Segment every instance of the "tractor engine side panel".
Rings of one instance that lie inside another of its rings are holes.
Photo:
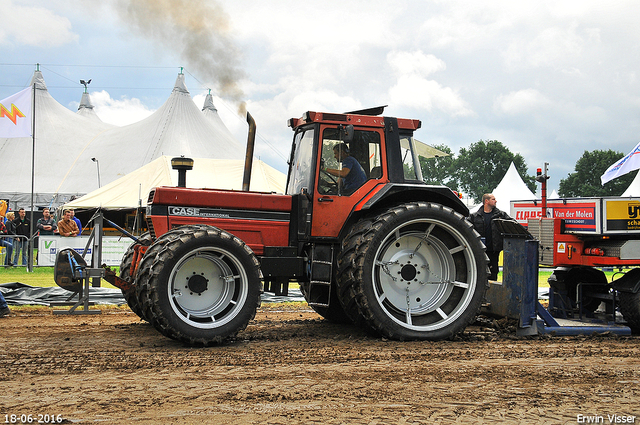
[[[153,231],[156,238],[175,227],[191,224],[204,224],[217,227],[235,235],[242,240],[258,255],[263,255],[265,246],[288,246],[291,211],[291,196],[251,192],[208,190],[198,190],[179,188],[157,188],[155,193],[151,193],[152,203],[147,209],[147,221],[152,223]]]

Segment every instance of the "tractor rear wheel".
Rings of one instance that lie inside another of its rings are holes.
[[[640,292],[635,293],[623,292],[619,292],[619,307],[625,321],[634,334],[640,333]]]
[[[571,308],[577,313],[580,308],[580,302],[582,302],[582,312],[588,314],[595,312],[602,302],[600,295],[607,295],[610,291],[610,287],[606,276],[603,271],[592,267],[578,267],[566,268],[562,267],[555,270],[549,281],[555,287],[553,288],[566,296]],[[582,300],[579,299],[578,292],[579,285],[582,285]]]
[[[474,319],[479,310],[488,284],[487,265],[488,261],[478,234],[464,217],[451,209],[438,204],[418,202],[400,205],[384,212],[365,225],[355,225],[345,240],[338,265],[352,264],[352,271],[339,275],[339,291],[344,306],[356,305],[361,317],[378,333],[388,338],[400,340],[438,340],[450,338],[464,330]]]
[[[152,325],[164,335],[191,345],[206,346],[220,343],[234,336],[245,327],[254,316],[259,305],[262,288],[258,261],[252,252],[240,239],[218,228],[207,226],[183,226],[165,234],[149,248],[143,260],[144,269],[136,283],[140,286],[138,294],[144,311]]]
[[[130,245],[124,255],[120,265],[120,278],[130,283],[135,280],[131,273],[131,269],[135,246],[140,245],[145,245],[147,246],[151,244],[152,240],[150,233],[147,232],[139,237],[139,242],[135,242]],[[135,288],[128,291],[122,290],[123,296],[131,310],[143,320],[147,320],[144,316],[142,309],[138,302],[138,299],[135,292]]]

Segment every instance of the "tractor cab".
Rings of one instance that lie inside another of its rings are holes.
[[[362,201],[373,196],[387,183],[404,183],[423,184],[416,146],[412,133],[421,126],[419,120],[387,118],[374,115],[382,112],[382,107],[377,109],[342,114],[314,112],[306,112],[302,118],[289,120],[289,125],[295,132],[291,153],[286,193],[290,195],[304,194],[311,201],[307,211],[312,216],[309,237],[314,238],[337,238],[351,214],[363,206]]]

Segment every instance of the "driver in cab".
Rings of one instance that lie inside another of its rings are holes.
[[[344,143],[338,143],[333,148],[334,156],[337,161],[342,163],[342,169],[330,169],[328,168],[324,171],[333,176],[338,177],[338,184],[346,194],[351,194],[361,186],[367,180],[365,172],[357,160],[353,157],[349,155],[349,147]]]

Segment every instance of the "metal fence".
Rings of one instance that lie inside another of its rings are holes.
[[[0,267],[7,267],[13,266],[20,267],[26,267],[30,271],[33,269],[34,259],[37,255],[37,242],[38,234],[28,239],[26,236],[18,235],[0,235]],[[17,262],[16,259],[16,255],[18,255]]]

